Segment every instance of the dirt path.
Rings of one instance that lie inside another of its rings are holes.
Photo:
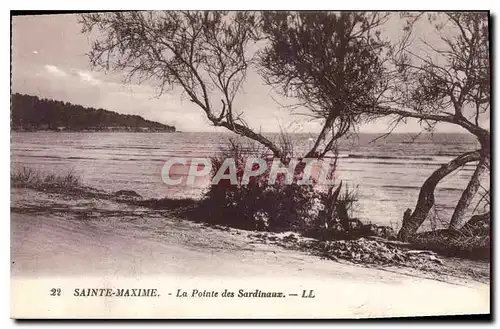
[[[383,316],[403,314],[450,314],[489,313],[489,285],[476,282],[449,283],[421,278],[415,273],[408,275],[325,260],[300,252],[287,250],[276,246],[257,243],[246,234],[239,230],[224,231],[206,227],[202,225],[169,217],[160,212],[153,213],[141,208],[126,209],[97,200],[61,200],[35,192],[17,193],[13,198],[11,222],[11,272],[13,278],[74,277],[166,277],[241,280],[264,278],[269,281],[298,280],[305,282],[322,282],[337,291],[336,303],[341,303],[347,315],[365,316],[372,315]],[[88,215],[82,220],[80,209],[92,209],[97,215]],[[108,216],[103,216],[103,209],[108,210]]]

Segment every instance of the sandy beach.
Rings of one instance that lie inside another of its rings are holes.
[[[326,260],[303,252],[288,250],[275,245],[261,243],[252,238],[250,232],[238,230],[221,230],[174,217],[166,211],[153,211],[142,207],[128,206],[107,200],[89,199],[77,199],[25,189],[13,189],[12,195],[11,240],[11,258],[12,286],[16,290],[16,282],[53,277],[70,280],[81,278],[167,278],[179,280],[202,280],[215,282],[224,278],[231,280],[238,278],[245,282],[260,279],[279,284],[287,281],[318,282],[335,290],[341,298],[333,298],[330,303],[343,305],[331,313],[332,317],[367,316],[423,315],[489,313],[489,285],[472,280],[449,278],[429,279],[418,271],[368,268],[357,265]],[[22,294],[17,293],[15,298],[22,298]]]

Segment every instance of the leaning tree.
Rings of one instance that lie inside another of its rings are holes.
[[[490,168],[490,131],[481,125],[482,119],[489,118],[490,104],[490,63],[488,33],[488,15],[484,13],[452,13],[430,14],[426,23],[438,36],[437,41],[429,42],[421,35],[417,43],[414,32],[416,24],[423,24],[423,14],[404,14],[399,17],[389,17],[405,23],[400,40],[381,40],[381,33],[389,15],[378,13],[359,14],[347,13],[338,14],[322,13],[278,13],[263,13],[263,31],[272,42],[261,54],[261,63],[264,75],[268,82],[281,88],[282,93],[296,97],[302,101],[301,105],[311,109],[310,114],[323,119],[325,123],[311,152],[317,152],[319,144],[324,140],[327,132],[331,132],[332,139],[325,146],[325,151],[337,137],[365,120],[391,118],[389,132],[409,118],[418,119],[424,129],[433,130],[437,123],[446,123],[460,126],[477,138],[480,148],[460,155],[431,174],[421,187],[415,210],[406,217],[398,235],[400,239],[406,240],[415,233],[428,216],[435,203],[434,190],[441,180],[466,164],[476,162],[476,169],[455,208],[448,227],[454,231],[463,225],[467,209],[480,188],[480,176]],[[487,218],[490,214],[486,209],[481,217]]]
[[[399,43],[391,47],[388,54],[391,60],[390,84],[388,90],[380,99],[381,103],[366,108],[370,113],[394,117],[394,125],[408,118],[418,119],[428,129],[432,130],[438,122],[456,125],[467,131],[477,139],[480,148],[461,154],[432,173],[422,185],[415,208],[412,214],[404,220],[398,236],[403,241],[414,235],[428,216],[435,202],[434,190],[440,181],[468,163],[477,163],[476,168],[456,205],[449,223],[449,229],[458,230],[463,226],[467,210],[480,187],[480,176],[486,171],[490,171],[490,130],[485,126],[490,114],[490,61],[488,13],[468,13],[451,13],[428,14],[426,25],[431,28],[437,37],[431,42],[423,36],[415,35],[416,24],[423,24],[423,14],[414,14],[402,15],[407,19],[403,37]],[[489,217],[489,210],[484,210],[483,218]],[[419,49],[415,46],[418,42],[423,46]],[[484,189],[489,195],[489,188]]]
[[[258,70],[270,84],[281,85],[282,94],[296,97],[308,109],[312,119],[317,120],[323,126],[312,148],[304,156],[311,158],[322,158],[329,152],[333,152],[336,140],[343,135],[359,120],[359,116],[343,110],[351,103],[352,97],[371,103],[379,85],[380,65],[377,54],[381,46],[378,35],[371,35],[371,30],[383,23],[386,15],[353,13],[295,13],[291,12],[271,13],[237,12],[189,12],[166,11],[162,12],[130,12],[81,14],[82,32],[90,34],[94,38],[89,56],[92,67],[125,73],[126,81],[147,82],[157,87],[160,94],[171,88],[178,87],[199,107],[214,126],[222,127],[262,144],[279,159],[286,160],[289,155],[286,148],[271,140],[248,125],[244,116],[253,115],[234,108],[234,101],[243,86],[247,72],[252,67]],[[291,59],[302,55],[298,47],[305,42],[310,43],[313,58],[305,67],[299,67]],[[326,90],[318,83],[324,79],[332,82]],[[290,71],[303,70],[300,74],[289,79]],[[321,29],[326,35],[316,34]],[[262,51],[255,51],[259,46]]]
[[[126,73],[126,80],[146,81],[158,87],[160,94],[169,88],[178,87],[202,110],[213,125],[222,127],[260,143],[282,160],[287,158],[286,150],[248,125],[243,117],[252,113],[243,113],[232,107],[250,67],[256,66],[265,80],[284,95],[294,97],[311,118],[321,123],[321,128],[312,147],[304,156],[320,158],[335,150],[336,140],[366,120],[384,117],[393,117],[393,127],[409,118],[414,118],[431,128],[440,121],[462,127],[476,137],[480,145],[479,149],[464,153],[438,169],[424,182],[414,211],[404,222],[398,236],[404,241],[414,234],[427,217],[435,202],[434,189],[443,178],[468,163],[477,162],[477,166],[456,207],[449,228],[456,229],[463,224],[465,212],[478,190],[480,175],[490,167],[490,131],[481,126],[481,117],[490,113],[490,64],[487,14],[467,13],[443,13],[431,18],[430,23],[441,39],[440,46],[426,42],[427,55],[414,51],[413,28],[421,19],[421,15],[408,15],[403,38],[397,43],[380,40],[384,25],[390,15],[382,13],[282,12],[121,12],[82,14],[83,32],[91,33],[94,39],[89,57],[94,67]],[[255,53],[256,44],[263,47]]]

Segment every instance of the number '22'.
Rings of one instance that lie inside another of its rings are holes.
[[[50,296],[60,296],[61,294],[61,289],[59,288],[52,288],[50,291]]]

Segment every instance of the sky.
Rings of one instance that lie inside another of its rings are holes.
[[[85,106],[109,110],[124,114],[139,115],[147,119],[175,126],[180,131],[224,131],[224,128],[213,128],[202,110],[191,102],[178,90],[169,91],[158,97],[155,87],[146,82],[140,85],[122,83],[123,79],[120,73],[109,74],[91,69],[86,53],[91,50],[91,41],[88,35],[82,33],[76,15],[61,14],[61,15],[17,16],[12,18],[12,92],[21,93],[79,104]],[[239,111],[243,111],[247,122],[254,130],[264,132],[279,132],[282,128],[290,132],[319,132],[320,127],[319,123],[291,113],[275,100],[280,98],[270,87],[265,85],[257,73],[249,71],[243,91],[238,95],[235,104]],[[360,132],[383,133],[388,131],[387,121],[380,120],[360,127]],[[395,132],[418,132],[422,130],[415,120],[408,120],[407,124],[401,124]],[[460,128],[447,124],[440,124],[436,130],[440,132],[464,132]],[[394,30],[400,29],[399,25],[394,25]]]

